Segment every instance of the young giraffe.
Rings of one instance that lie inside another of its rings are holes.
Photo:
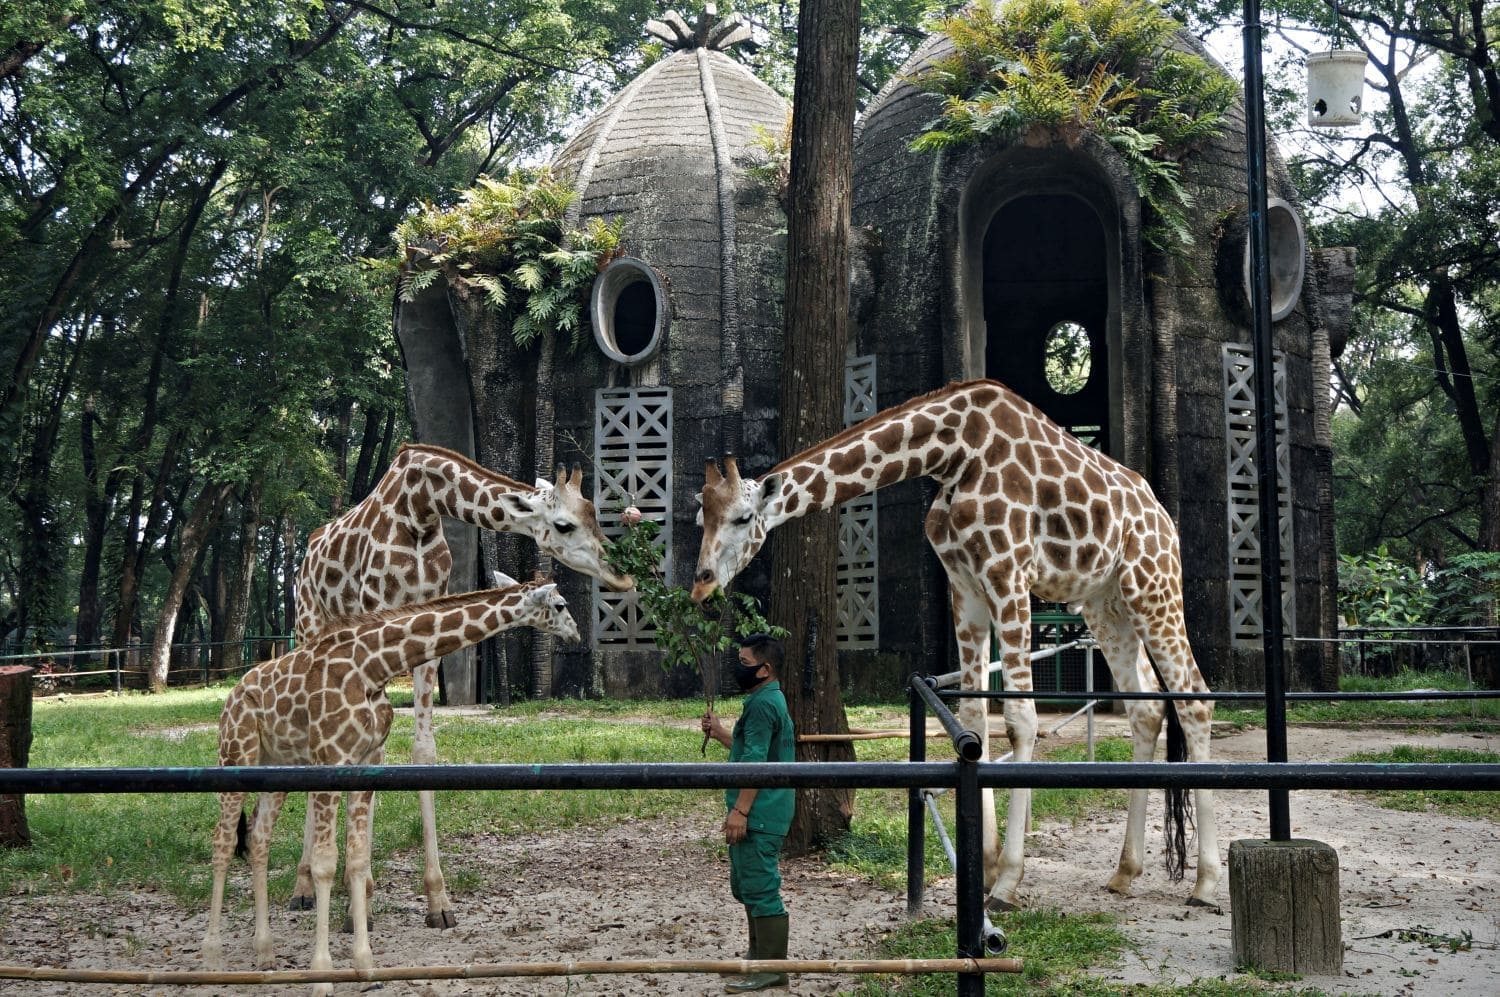
[[[569,478],[560,467],[554,484],[539,479],[533,488],[484,468],[456,452],[432,445],[405,445],[371,494],[334,520],[313,531],[296,582],[297,640],[307,641],[335,619],[431,599],[445,594],[452,561],[440,522],[444,516],[490,530],[528,535],[547,555],[619,592],[634,587],[633,579],[615,573],[606,562],[594,504],[581,493],[582,470],[575,468]],[[457,924],[439,861],[433,792],[419,793],[425,855],[423,884],[428,904],[427,925],[446,929]],[[413,672],[415,727],[412,760],[417,765],[437,762],[433,718],[438,660],[420,662]],[[310,909],[313,903],[310,871],[312,818],[309,812],[292,909]]]
[[[420,664],[461,649],[515,626],[532,626],[576,643],[579,631],[554,583],[540,578],[519,586],[501,575],[504,586],[371,613],[333,623],[295,651],[254,667],[230,693],[220,720],[219,765],[380,765],[393,713],[385,693],[386,684]],[[368,935],[366,884],[370,865],[373,792],[349,792],[346,818],[345,869],[353,933],[352,962],[360,971],[374,968]],[[328,933],[329,897],[338,860],[336,830],[339,793],[309,793],[312,834],[312,876],[317,908],[312,970],[332,968]],[[211,969],[222,966],[220,927],[223,892],[232,849],[242,855],[245,843],[244,792],[220,793],[221,814],[213,838],[213,893],[201,957]],[[267,859],[271,833],[287,793],[265,793],[259,799],[248,844],[255,904],[254,947],[258,966],[269,967],[274,959],[267,904]],[[331,985],[321,984],[313,992],[331,993]]]
[[[731,456],[724,477],[710,461],[699,516],[704,530],[692,596],[700,601],[731,582],[762,546],[768,530],[791,519],[911,478],[931,475],[942,487],[926,518],[926,534],[947,572],[964,690],[987,689],[988,646],[992,625],[1002,654],[1006,689],[1031,691],[1029,594],[1075,605],[1100,645],[1120,691],[1208,691],[1186,638],[1176,526],[1139,475],[1073,438],[1025,400],[996,381],[956,383],[882,412],[774,467],[761,481],[742,479]],[[1003,853],[998,850],[992,790],[985,790],[985,869],[991,909],[1016,906],[1031,790],[1012,789]],[[1221,876],[1211,791],[1195,790],[1198,842],[1196,881],[1189,904],[1210,904]],[[1125,895],[1142,869],[1146,790],[1131,790],[1125,844],[1108,889]],[[1207,761],[1212,704],[1200,695],[1176,703],[1190,760]],[[1127,702],[1136,762],[1152,759],[1164,712],[1162,702]],[[1004,715],[1016,762],[1030,761],[1038,727],[1032,700],[1005,700]],[[1179,877],[1186,850],[1181,823],[1172,829],[1171,817],[1186,817],[1184,793],[1168,800],[1169,835],[1175,832],[1177,851],[1168,864]],[[962,724],[980,735],[988,758],[986,703],[972,698],[959,707]],[[1173,726],[1169,719],[1169,757],[1174,755]]]

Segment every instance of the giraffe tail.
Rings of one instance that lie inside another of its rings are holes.
[[[1164,822],[1165,847],[1164,854],[1166,868],[1172,881],[1181,881],[1185,876],[1188,842],[1188,830],[1193,824],[1191,797],[1187,788],[1166,789],[1166,812]],[[1165,714],[1167,733],[1166,750],[1167,762],[1181,762],[1187,759],[1186,737],[1178,715],[1176,704],[1168,700]]]
[[[245,811],[242,808],[239,818],[236,831],[236,841],[234,851],[234,857],[242,859],[248,857],[248,823]]]

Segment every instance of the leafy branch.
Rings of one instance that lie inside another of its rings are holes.
[[[693,603],[688,590],[669,584],[662,571],[663,557],[659,524],[642,518],[633,507],[626,509],[621,518],[627,525],[623,535],[606,543],[606,557],[612,568],[635,578],[635,592],[641,612],[654,631],[655,644],[665,653],[659,664],[666,672],[683,665],[701,676],[708,711],[713,711],[715,674],[713,666],[720,654],[736,646],[736,638],[760,632],[783,638],[788,631],[770,624],[761,613],[759,600],[747,593],[718,591],[701,605]],[[732,624],[726,628],[724,618],[732,617]]]

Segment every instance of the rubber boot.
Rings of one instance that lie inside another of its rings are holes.
[[[757,956],[756,920],[750,913],[749,908],[746,907],[746,916],[749,945],[747,950],[743,956],[744,960],[754,960]],[[742,978],[744,974],[729,972],[722,972],[718,974],[721,978]]]
[[[756,918],[754,930],[757,941],[756,955],[757,959],[785,959],[787,955],[789,927],[788,914]],[[733,981],[725,985],[725,991],[731,993],[745,993],[785,987],[789,984],[787,974],[766,972],[753,974]]]

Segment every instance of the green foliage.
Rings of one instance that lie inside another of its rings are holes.
[[[1433,625],[1485,625],[1493,623],[1497,600],[1500,596],[1500,552],[1472,552],[1454,557],[1447,566],[1423,572],[1395,558],[1384,544],[1371,553],[1339,555],[1339,602],[1341,615],[1347,625],[1377,629]]]
[[[1171,48],[1179,24],[1146,0],[1012,0],[1002,5],[978,4],[933,26],[953,41],[957,52],[915,77],[918,86],[944,97],[942,114],[912,145],[917,150],[937,151],[994,137],[1014,141],[1035,127],[1064,133],[1088,130],[1107,140],[1121,154],[1153,216],[1143,237],[1163,251],[1191,241],[1187,218],[1193,200],[1179,182],[1178,159],[1218,133],[1238,93],[1237,84],[1200,57]]]
[[[501,179],[482,177],[460,195],[459,203],[450,209],[429,204],[398,227],[394,237],[406,261],[401,297],[410,302],[442,273],[482,295],[488,307],[508,320],[516,344],[525,347],[545,333],[567,333],[572,349],[580,342],[585,298],[598,271],[619,255],[623,218],[607,223],[595,217],[582,229],[563,231],[565,215],[576,194],[547,170],[514,169]]]
[[[1341,555],[1339,559],[1339,603],[1341,616],[1349,627],[1411,627],[1431,622],[1435,602],[1419,571],[1392,558],[1383,545],[1373,553],[1362,555]]]
[[[653,629],[655,642],[665,653],[660,666],[667,671],[683,666],[703,676],[706,696],[712,704],[712,665],[719,654],[735,646],[734,637],[764,632],[782,638],[788,631],[769,624],[761,613],[758,600],[750,594],[736,591],[727,596],[720,589],[700,606],[692,602],[688,590],[669,584],[662,571],[663,551],[659,543],[660,525],[644,518],[606,545],[606,557],[613,568],[636,579],[635,593],[645,619]],[[734,619],[729,629],[723,624],[726,614]]]

